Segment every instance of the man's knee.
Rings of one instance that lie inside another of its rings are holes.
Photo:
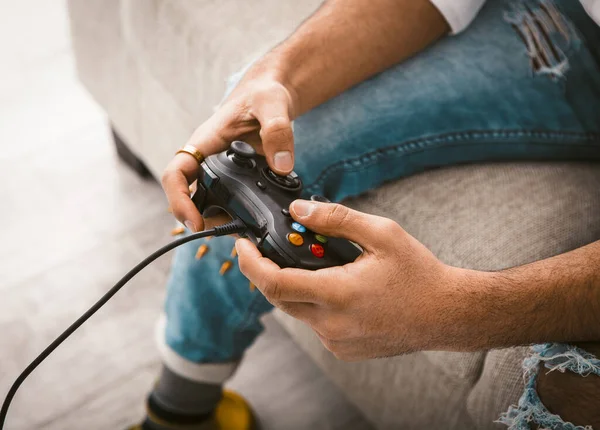
[[[569,371],[562,372],[556,371],[548,372],[542,367],[538,375],[537,390],[541,400],[549,411],[559,416],[566,422],[570,422],[576,425],[584,426],[588,425],[600,429],[600,376],[592,373],[584,377]],[[600,358],[600,343],[584,343],[577,346]]]

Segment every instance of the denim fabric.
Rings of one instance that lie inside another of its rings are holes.
[[[522,38],[506,3],[490,0],[469,29],[460,35],[448,37],[411,59],[368,80],[309,112],[295,121],[296,170],[305,183],[305,195],[322,194],[335,201],[366,191],[388,181],[439,166],[497,160],[600,160],[600,30],[585,13],[578,1],[557,1],[566,27],[561,31],[549,31],[549,36],[560,48],[566,61],[559,73],[549,74],[532,66],[530,47]],[[259,316],[272,307],[257,290],[249,291],[248,282],[235,266],[221,277],[219,269],[224,260],[235,260],[230,255],[235,240],[228,237],[190,243],[177,250],[168,284],[166,342],[178,355],[198,363],[233,361],[240,358],[262,329]],[[205,242],[210,250],[199,262],[194,257],[196,249]],[[540,0],[534,4],[548,3]]]
[[[592,430],[591,426],[581,426],[565,421],[559,416],[550,412],[543,404],[537,392],[536,387],[537,376],[543,365],[549,372],[554,371],[564,372],[568,371],[585,377],[592,374],[600,376],[600,360],[584,350],[572,345],[549,343],[531,346],[530,356],[525,358],[523,365],[525,389],[517,405],[510,406],[508,411],[502,414],[497,422],[507,425],[510,430],[530,430],[532,422],[538,424],[539,428],[555,430]]]

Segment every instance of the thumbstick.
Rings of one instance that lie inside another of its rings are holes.
[[[310,198],[311,201],[315,201],[325,203],[331,203],[331,201],[325,197],[324,196],[316,195],[312,195]]]
[[[280,187],[290,190],[296,190],[300,188],[301,182],[297,175],[293,172],[288,175],[279,175],[274,172],[268,167],[263,170],[263,175],[270,181]]]
[[[234,157],[242,160],[246,160],[255,156],[256,152],[252,146],[245,142],[241,141],[233,141],[230,146],[232,152]]]
[[[233,141],[230,146],[230,150],[228,152],[228,158],[232,161],[239,166],[247,168],[253,168],[255,164],[253,159],[256,154],[256,152],[252,146],[245,142],[241,141]]]

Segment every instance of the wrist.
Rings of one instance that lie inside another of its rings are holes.
[[[444,305],[439,313],[441,320],[437,322],[445,329],[440,338],[442,343],[438,349],[457,351],[471,351],[492,348],[493,331],[502,323],[492,309],[494,305],[494,299],[490,293],[494,288],[495,281],[493,273],[446,266],[446,280],[443,287]]]

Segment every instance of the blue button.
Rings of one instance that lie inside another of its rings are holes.
[[[306,232],[306,228],[302,225],[297,222],[293,222],[291,225],[294,230],[300,233],[302,233]]]

